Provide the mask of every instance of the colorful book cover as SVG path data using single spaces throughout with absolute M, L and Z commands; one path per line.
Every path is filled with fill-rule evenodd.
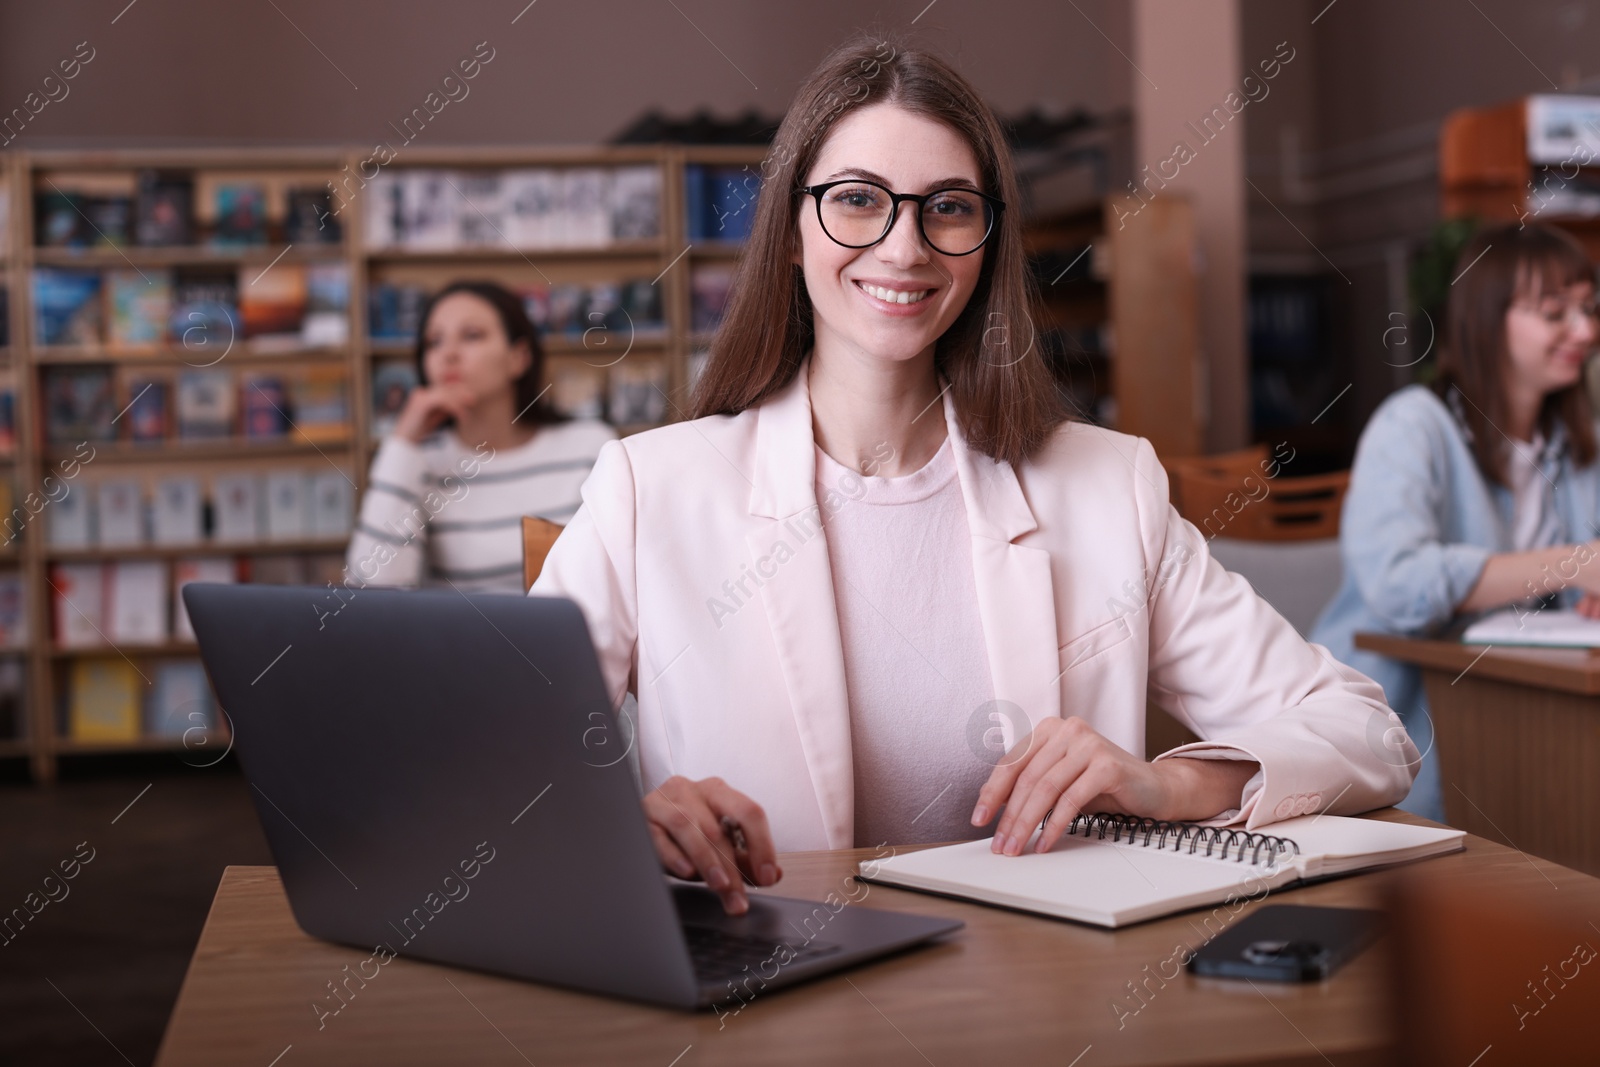
M 135 207 L 135 230 L 138 244 L 144 246 L 170 246 L 192 244 L 193 182 L 188 174 L 147 170 L 139 174 Z
M 285 225 L 285 240 L 291 243 L 338 243 L 342 238 L 342 223 L 333 213 L 332 194 L 324 187 L 294 187 L 287 190 L 287 215 Z
M 156 485 L 153 496 L 151 521 L 153 541 L 159 545 L 197 544 L 203 537 L 203 503 L 199 479 L 188 476 L 162 478 Z
M 83 658 L 73 661 L 70 680 L 69 730 L 72 738 L 79 741 L 134 741 L 140 737 L 140 703 L 142 680 L 133 664 L 124 659 Z
M 161 645 L 168 640 L 169 573 L 167 561 L 161 560 L 122 560 L 109 565 L 107 619 L 107 638 L 115 645 Z
M 612 238 L 619 241 L 655 240 L 661 234 L 661 200 L 662 176 L 660 168 L 654 165 L 618 167 L 612 171 L 610 206 Z
M 264 269 L 258 263 L 241 266 L 238 285 L 239 312 L 245 337 L 251 339 L 282 338 L 298 345 L 308 299 L 306 272 L 301 265 L 280 263 Z
M 14 455 L 16 448 L 16 424 L 15 383 L 9 374 L 0 374 L 0 457 Z
M 422 312 L 428 300 L 428 292 L 419 286 L 376 282 L 368 290 L 369 332 L 373 340 L 413 341 L 420 330 Z
M 36 242 L 39 247 L 87 247 L 92 243 L 94 235 L 85 218 L 83 197 L 67 191 L 45 190 L 35 193 L 34 208 Z
M 145 732 L 152 736 L 183 738 L 188 748 L 202 740 L 211 741 L 210 731 L 218 726 L 215 701 L 202 663 L 199 659 L 175 659 L 154 664 L 151 689 L 145 705 Z M 219 753 L 226 745 L 218 744 Z
M 306 271 L 307 303 L 301 327 L 301 343 L 308 347 L 337 346 L 344 345 L 349 339 L 350 278 L 347 266 L 341 263 L 320 263 L 310 265 Z
M 120 349 L 150 349 L 164 342 L 172 310 L 172 277 L 169 272 L 152 269 L 141 271 L 130 269 L 115 269 L 107 272 L 106 281 L 108 307 L 107 346 Z
M 24 590 L 21 573 L 18 569 L 13 568 L 0 572 L 0 648 L 21 648 L 26 646 L 28 638 L 28 623 Z
M 126 409 L 121 421 L 126 422 L 129 440 L 139 442 L 160 442 L 169 438 L 171 422 L 171 382 L 164 377 L 136 375 L 129 378 L 127 393 L 128 399 Z
M 35 315 L 35 340 L 42 345 L 98 345 L 101 337 L 101 319 L 102 280 L 99 271 L 91 271 L 37 267 L 32 274 L 33 300 Z
M 242 384 L 242 399 L 244 436 L 253 439 L 278 439 L 286 435 L 290 429 L 288 413 L 290 403 L 285 383 L 280 375 L 261 373 L 246 375 Z
M 347 440 L 350 435 L 348 393 L 348 383 L 343 369 L 338 367 L 308 367 L 291 383 L 293 428 L 301 440 L 317 444 Z
M 76 444 L 87 441 L 113 441 L 117 430 L 113 422 L 117 416 L 111 368 L 106 366 L 66 367 L 45 367 L 43 378 L 46 423 L 45 434 L 47 442 L 54 444 Z
M 214 522 L 213 539 L 219 542 L 253 542 L 259 540 L 261 533 L 261 501 L 259 476 L 252 474 L 231 474 L 216 477 L 212 484 Z
M 177 378 L 176 420 L 179 438 L 217 438 L 230 436 L 234 430 L 236 399 L 233 376 L 230 371 L 217 369 L 183 371 Z
M 375 438 L 380 439 L 389 435 L 394 428 L 412 389 L 419 383 L 414 363 L 391 360 L 374 364 L 372 377 L 373 433 Z
M 242 339 L 237 305 L 238 295 L 236 272 L 230 268 L 202 267 L 180 267 L 173 273 L 173 312 L 169 330 L 172 345 L 180 349 L 183 361 L 193 366 L 207 366 L 223 357 L 237 339 Z
M 215 225 L 212 237 L 212 244 L 224 246 L 261 245 L 267 242 L 266 190 L 261 184 L 250 182 L 216 184 L 214 191 Z
M 104 632 L 105 576 L 103 564 L 98 563 L 52 564 L 48 580 L 52 597 L 54 634 L 57 647 L 68 650 L 103 647 L 105 643 Z

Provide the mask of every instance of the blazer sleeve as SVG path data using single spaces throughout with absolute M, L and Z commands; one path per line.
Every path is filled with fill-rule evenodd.
M 1359 443 L 1341 519 L 1340 545 L 1344 564 L 1369 609 L 1391 632 L 1420 633 L 1448 621 L 1475 585 L 1491 553 L 1481 545 L 1446 542 L 1441 522 L 1449 480 L 1436 467 L 1442 448 L 1428 419 L 1399 397 L 1375 413 Z
M 1318 811 L 1353 814 L 1396 803 L 1408 793 L 1421 758 L 1377 683 L 1335 660 L 1322 646 L 1310 644 L 1239 575 L 1227 571 L 1211 557 L 1205 537 L 1169 504 L 1166 476 L 1149 441 L 1140 438 L 1135 457 L 1135 492 L 1139 494 L 1140 527 L 1152 590 L 1149 600 L 1149 685 L 1152 698 L 1203 739 L 1156 756 L 1255 760 L 1262 770 L 1244 788 L 1239 807 L 1218 817 L 1227 824 L 1243 823 L 1251 829 L 1285 818 Z
M 594 644 L 613 711 L 618 710 L 632 686 L 637 638 L 636 538 L 637 507 L 633 474 L 627 451 L 619 440 L 606 441 L 580 491 L 582 503 L 551 549 L 528 596 L 565 596 L 580 606 Z

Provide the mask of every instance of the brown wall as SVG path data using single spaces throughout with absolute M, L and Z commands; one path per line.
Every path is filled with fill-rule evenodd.
M 48 105 L 10 148 L 127 144 L 362 143 L 393 136 L 388 125 L 415 107 L 478 42 L 487 41 L 495 55 L 460 102 L 447 105 L 416 143 L 594 143 L 608 139 L 649 107 L 682 114 L 704 106 L 727 117 L 753 106 L 775 117 L 827 48 L 858 28 L 908 27 L 926 1 L 867 4 L 828 0 L 799 3 L 699 0 L 538 0 L 515 21 L 521 0 L 272 0 L 140 0 L 124 12 L 125 0 L 66 4 L 0 4 L 0 111 L 8 111 L 83 40 L 96 52 L 63 101 Z M 1129 69 L 1089 20 L 1128 50 L 1128 19 L 1117 0 L 1077 0 L 1077 7 L 1045 0 L 939 0 L 910 27 L 927 43 L 953 57 L 1003 114 L 1041 105 L 1103 109 L 1129 106 Z

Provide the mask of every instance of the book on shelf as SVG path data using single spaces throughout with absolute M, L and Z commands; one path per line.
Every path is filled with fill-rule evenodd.
M 610 217 L 612 239 L 619 241 L 641 241 L 658 239 L 661 235 L 662 211 L 662 171 L 657 165 L 618 166 L 611 173 Z
M 114 349 L 150 349 L 165 341 L 172 310 L 172 275 L 168 271 L 152 269 L 144 271 L 128 269 L 112 269 L 105 274 L 107 312 L 106 345 Z
M 562 184 L 558 171 L 546 168 L 522 168 L 508 171 L 505 176 L 504 195 L 506 208 L 505 226 L 508 243 L 517 248 L 554 248 L 563 242 L 559 224 L 562 208 Z
M 168 640 L 169 569 L 163 560 L 121 560 L 107 564 L 106 636 L 113 645 L 160 645 Z
M 203 537 L 203 499 L 199 479 L 191 476 L 174 476 L 161 479 L 156 483 L 151 512 L 152 539 L 155 544 L 167 546 L 199 543 Z
M 146 443 L 165 441 L 170 435 L 172 423 L 171 412 L 172 381 L 165 375 L 138 372 L 127 374 L 124 395 L 126 399 L 120 420 L 125 424 L 128 440 Z
M 68 717 L 69 735 L 73 740 L 89 742 L 123 742 L 139 740 L 141 724 L 141 692 L 143 680 L 133 664 L 122 658 L 85 657 L 72 662 L 70 675 Z
M 381 439 L 392 433 L 411 391 L 418 383 L 418 374 L 414 363 L 410 361 L 388 360 L 374 363 L 372 373 L 372 405 L 373 413 L 372 432 L 375 439 Z
M 169 328 L 172 343 L 184 350 L 184 362 L 193 366 L 206 366 L 213 360 L 220 360 L 243 333 L 239 323 L 237 272 L 230 267 L 177 267 L 173 273 L 172 319 Z
M 259 540 L 262 530 L 261 509 L 261 493 L 258 476 L 246 473 L 221 475 L 212 482 L 214 518 L 213 540 L 224 543 L 251 542 Z
M 8 568 L 0 572 L 0 649 L 24 649 L 28 642 L 29 630 L 23 578 L 20 569 Z
M 8 368 L 0 369 L 0 457 L 9 457 L 15 453 L 17 444 L 16 408 L 16 387 L 14 373 Z M 9 513 L 11 506 L 8 498 L 4 513 Z M 4 299 L 3 291 L 0 291 L 0 302 Z M 0 345 L 3 345 L 3 337 L 0 337 Z
M 609 369 L 610 390 L 607 417 L 614 425 L 634 425 L 661 422 L 666 416 L 667 367 L 664 361 L 657 359 L 639 360 L 624 360 Z
M 238 283 L 238 308 L 244 336 L 257 347 L 300 347 L 302 325 L 306 314 L 308 298 L 306 269 L 302 265 L 280 263 L 265 270 L 256 265 L 240 266 Z
M 1103 814 L 1077 816 L 1049 852 L 1035 853 L 1026 845 L 1019 856 L 994 854 L 987 838 L 861 862 L 857 874 L 861 880 L 956 897 L 1114 929 L 1187 909 L 1262 895 L 1273 889 L 1462 850 L 1465 831 L 1320 814 L 1290 818 L 1249 834 L 1238 828 Z
M 602 418 L 604 409 L 606 376 L 605 370 L 572 360 L 552 361 L 547 374 L 551 382 L 549 395 L 551 404 L 556 410 L 573 418 Z
M 454 179 L 455 189 L 460 199 L 457 209 L 459 224 L 458 246 L 466 248 L 481 247 L 504 247 L 507 243 L 505 235 L 505 203 L 501 174 L 495 171 L 475 171 L 459 172 Z
M 142 246 L 179 246 L 193 243 L 192 228 L 194 183 L 187 173 L 145 169 L 138 174 L 135 210 L 135 232 L 137 243 Z
M 99 271 L 41 267 L 32 270 L 32 285 L 35 341 L 41 345 L 68 345 L 91 346 L 100 344 L 102 319 L 102 277 Z
M 303 244 L 336 244 L 342 240 L 342 223 L 333 213 L 332 195 L 325 186 L 300 186 L 287 188 L 286 197 L 285 239 L 287 243 Z
M 265 511 L 266 539 L 270 541 L 293 541 L 306 539 L 309 526 L 308 517 L 307 476 L 300 470 L 273 470 L 265 476 Z
M 694 263 L 690 274 L 691 329 L 698 332 L 709 332 L 717 329 L 725 313 L 731 290 L 735 266 L 728 262 Z
M 315 444 L 342 442 L 350 437 L 350 418 L 348 394 L 348 379 L 344 369 L 336 366 L 311 366 L 303 369 L 290 383 L 294 432 L 300 440 Z
M 103 647 L 105 643 L 103 624 L 106 595 L 104 566 L 100 563 L 63 563 L 51 565 L 49 577 L 52 599 L 55 644 L 61 649 L 72 650 Z
M 144 523 L 144 504 L 141 482 L 133 478 L 115 478 L 102 481 L 98 484 L 96 493 L 97 543 L 103 547 L 138 547 L 146 542 Z
M 112 367 L 92 364 L 88 366 L 53 366 L 45 368 L 42 375 L 45 413 L 45 440 L 52 444 L 75 444 L 87 441 L 106 442 L 116 440 L 116 411 Z
M 229 437 L 233 434 L 236 414 L 236 397 L 233 373 L 223 369 L 184 370 L 177 377 L 175 413 L 177 434 L 180 439 L 209 439 Z
M 562 171 L 562 190 L 561 215 L 562 243 L 569 247 L 601 247 L 609 243 L 611 238 L 611 222 L 609 209 L 610 169 L 597 167 L 570 167 Z
M 51 547 L 65 549 L 89 548 L 93 542 L 93 530 L 91 494 L 86 486 L 65 483 L 67 487 L 60 497 L 51 497 L 51 503 L 45 511 L 46 540 Z
M 422 315 L 428 300 L 427 290 L 418 285 L 373 282 L 368 291 L 368 330 L 372 340 L 413 342 L 420 331 Z
M 236 583 L 239 577 L 237 562 L 232 558 L 201 557 L 181 559 L 174 563 L 173 636 L 175 641 L 190 643 L 195 642 L 195 635 L 181 595 L 183 587 L 191 582 L 218 583 Z
M 290 427 L 288 390 L 281 375 L 269 372 L 256 372 L 244 374 L 241 386 L 243 418 L 243 434 L 248 439 L 282 439 L 289 433 Z
M 223 247 L 266 245 L 268 238 L 267 195 L 265 187 L 261 183 L 244 181 L 230 181 L 215 183 L 210 190 L 214 200 L 211 206 L 214 222 L 211 237 L 211 244 Z
M 29 735 L 26 719 L 25 676 L 22 658 L 14 657 L 0 657 L 0 738 L 20 739 Z
M 133 227 L 135 183 L 132 175 L 118 172 L 67 172 L 55 171 L 42 178 L 44 185 L 36 189 L 34 196 L 36 244 L 41 247 L 103 248 L 124 246 L 130 243 Z
M 309 583 L 308 570 L 304 556 L 295 554 L 258 555 L 246 558 L 243 569 L 246 581 L 257 584 L 288 585 L 304 585 Z
M 215 701 L 201 660 L 184 658 L 164 660 L 149 667 L 152 678 L 144 706 L 144 727 L 146 735 L 183 739 L 187 747 L 204 743 L 219 725 Z
M 332 347 L 346 344 L 349 339 L 350 276 L 347 266 L 341 263 L 316 263 L 306 267 L 306 307 L 300 330 L 300 343 L 307 347 Z
M 744 241 L 750 233 L 760 181 L 759 173 L 747 166 L 690 164 L 684 171 L 687 235 L 690 240 Z
M 352 530 L 354 489 L 346 474 L 338 469 L 313 473 L 308 480 L 308 535 L 313 538 L 328 539 L 348 537 Z
M 651 164 L 615 166 L 578 166 L 457 170 L 450 171 L 421 168 L 381 173 L 368 184 L 365 214 L 366 240 L 371 248 L 442 251 L 484 247 L 530 249 L 607 247 L 615 242 L 659 239 L 662 225 L 660 167 Z

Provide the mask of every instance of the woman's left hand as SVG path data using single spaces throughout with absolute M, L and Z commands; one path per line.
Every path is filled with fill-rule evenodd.
M 1080 717 L 1043 720 L 1002 759 L 980 791 L 972 821 L 975 826 L 986 824 L 1003 805 L 1005 809 L 991 844 L 994 852 L 1018 856 L 1047 812 L 1054 810 L 1034 850 L 1047 852 L 1080 812 L 1111 812 L 1161 819 L 1211 817 L 1238 804 L 1240 790 L 1260 766 L 1252 761 L 1173 758 L 1154 763 L 1143 761 L 1101 736 Z

